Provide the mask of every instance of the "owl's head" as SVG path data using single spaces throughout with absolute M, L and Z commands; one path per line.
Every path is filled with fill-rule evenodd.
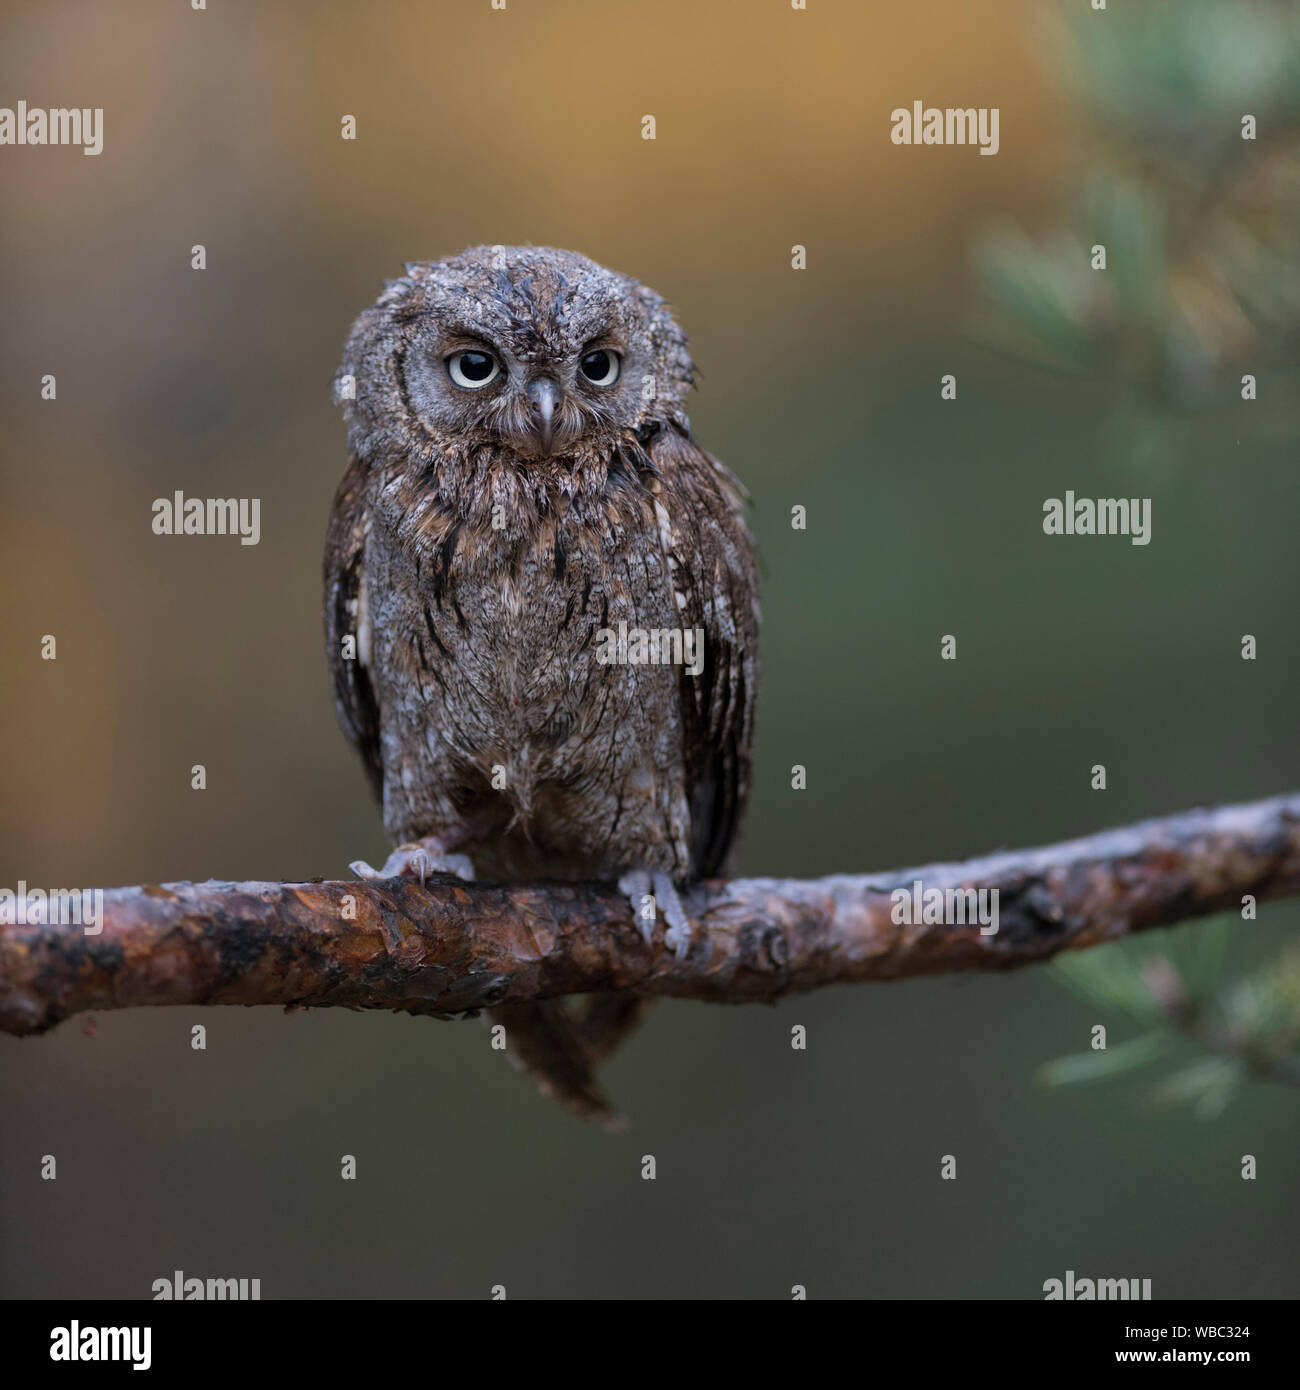
M 437 453 L 463 456 L 493 444 L 523 462 L 599 457 L 664 422 L 686 424 L 681 405 L 693 379 L 685 338 L 658 294 L 573 252 L 548 248 L 483 246 L 443 261 L 412 264 L 353 325 L 334 390 L 345 407 L 353 448 L 363 457 L 403 455 L 419 462 Z

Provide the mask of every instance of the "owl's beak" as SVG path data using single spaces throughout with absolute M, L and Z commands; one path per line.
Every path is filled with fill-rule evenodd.
M 534 419 L 534 432 L 544 454 L 550 454 L 553 435 L 554 417 L 561 400 L 561 391 L 557 383 L 548 378 L 543 377 L 534 380 L 527 387 L 527 396 Z

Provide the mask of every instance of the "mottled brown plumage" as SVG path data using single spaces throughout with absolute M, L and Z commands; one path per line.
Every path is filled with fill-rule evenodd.
M 325 554 L 325 619 L 340 723 L 362 756 L 397 850 L 383 872 L 446 867 L 487 879 L 618 878 L 635 898 L 650 884 L 676 950 L 691 944 L 673 887 L 722 870 L 746 802 L 757 681 L 757 577 L 737 479 L 693 442 L 683 404 L 693 376 L 684 336 L 655 293 L 574 253 L 544 248 L 479 247 L 443 262 L 412 264 L 354 324 L 334 386 L 347 418 L 351 458 L 332 512 Z M 591 1070 L 636 1020 L 636 1000 L 571 1014 L 558 1005 L 508 1005 L 498 1012 L 513 1050 L 543 1086 L 579 1112 L 609 1117 Z M 702 660 L 695 665 L 604 662 L 622 623 L 629 632 L 702 631 Z

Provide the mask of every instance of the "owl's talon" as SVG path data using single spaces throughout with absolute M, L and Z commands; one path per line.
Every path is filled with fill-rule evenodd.
M 618 880 L 619 889 L 629 899 L 640 932 L 647 946 L 652 946 L 655 923 L 661 912 L 666 926 L 663 943 L 681 961 L 688 954 L 693 936 L 692 927 L 671 877 L 664 871 L 630 870 Z
M 398 846 L 389 856 L 381 868 L 377 870 L 364 861 L 354 861 L 349 867 L 361 878 L 372 882 L 399 877 L 418 877 L 422 886 L 430 875 L 437 873 L 446 874 L 472 883 L 476 876 L 471 859 L 463 854 L 444 852 L 434 838 Z
M 647 870 L 631 870 L 618 879 L 618 887 L 629 901 L 637 927 L 647 947 L 652 947 L 656 915 L 656 906 L 652 891 L 652 874 Z
M 657 871 L 654 875 L 655 896 L 662 909 L 667 926 L 664 937 L 665 946 L 672 950 L 677 960 L 684 960 L 688 954 L 692 943 L 693 933 L 691 924 L 670 875 Z

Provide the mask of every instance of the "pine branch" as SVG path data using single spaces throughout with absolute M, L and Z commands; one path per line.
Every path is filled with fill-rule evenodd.
M 77 1013 L 152 1005 L 264 1004 L 377 1008 L 446 1017 L 500 1003 L 620 990 L 714 1002 L 767 1001 L 833 984 L 896 979 L 950 971 L 1011 969 L 1153 928 L 1240 907 L 1245 894 L 1260 900 L 1300 894 L 1300 792 L 1254 803 L 1168 816 L 1046 848 L 878 874 L 806 880 L 755 879 L 706 882 L 684 894 L 696 933 L 685 960 L 643 941 L 627 903 L 614 886 L 590 883 L 483 885 L 442 878 L 419 882 L 185 883 L 105 891 L 102 931 L 90 936 L 79 926 L 0 924 L 0 1031 L 36 1034 Z M 916 881 L 925 889 L 997 890 L 998 931 L 986 936 L 979 926 L 897 921 L 893 890 L 905 890 L 909 904 Z

